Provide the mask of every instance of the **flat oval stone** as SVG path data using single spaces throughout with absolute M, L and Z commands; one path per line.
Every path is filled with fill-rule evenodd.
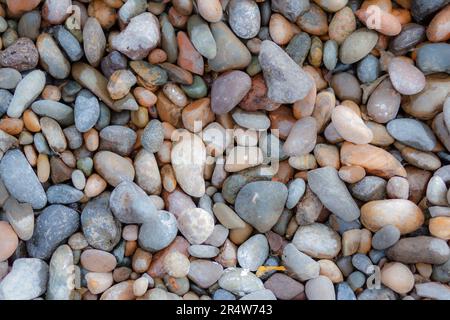
M 306 283 L 305 288 L 305 293 L 309 301 L 310 300 L 335 300 L 335 292 L 333 284 L 329 278 L 322 275 L 318 277 L 310 280 Z
M 141 247 L 151 252 L 156 252 L 165 248 L 169 246 L 175 238 L 178 232 L 177 220 L 173 214 L 167 211 L 161 210 L 157 212 L 157 217 L 152 219 L 147 220 L 141 227 L 139 231 L 139 235 L 138 240 Z
M 432 151 L 436 147 L 437 141 L 435 136 L 433 132 L 427 125 L 420 121 L 413 119 L 402 118 L 404 119 L 395 119 L 391 121 L 387 124 L 387 129 L 390 135 L 400 142 L 404 144 L 420 150 L 427 151 Z
M 387 200 L 370 201 L 361 207 L 361 223 L 367 228 L 372 231 L 377 231 L 387 225 L 393 225 L 398 228 L 401 234 L 408 234 L 418 229 L 424 223 L 424 215 L 420 208 L 411 201 L 402 199 L 391 199 Z
M 208 245 L 191 245 L 188 249 L 190 255 L 199 258 L 211 258 L 216 257 L 219 253 L 219 249 L 216 247 Z
M 214 220 L 211 214 L 204 210 L 200 208 L 186 210 L 178 219 L 178 227 L 180 231 L 190 243 L 195 244 L 201 244 L 207 240 L 212 233 L 214 229 Z
M 310 50 L 311 44 L 311 39 L 309 35 L 305 32 L 301 32 L 293 37 L 285 49 L 287 54 L 299 65 L 302 66 Z
M 108 81 L 99 71 L 89 65 L 84 63 L 79 62 L 72 65 L 72 75 L 73 79 L 92 92 L 108 106 L 111 107 L 113 106 L 113 101 L 110 96 L 107 90 L 107 85 Z
M 244 128 L 259 130 L 267 130 L 270 126 L 270 121 L 268 116 L 262 112 L 254 111 L 247 111 L 237 108 L 232 115 L 233 120 L 240 126 Z
M 426 44 L 420 47 L 417 52 L 417 58 L 416 63 L 418 68 L 425 74 L 428 74 L 442 72 L 450 73 L 450 44 L 446 43 L 433 43 L 431 44 Z
M 372 131 L 367 127 L 359 116 L 351 109 L 345 106 L 340 105 L 334 108 L 331 116 L 332 122 L 335 128 L 341 137 L 348 141 L 352 142 L 356 144 L 366 144 L 371 142 L 373 138 Z
M 249 183 L 240 190 L 235 201 L 235 211 L 242 219 L 256 228 L 260 232 L 267 232 L 275 225 L 283 210 L 288 194 L 287 187 L 281 183 L 268 181 L 259 181 Z
M 244 39 L 249 39 L 255 37 L 258 33 L 260 28 L 261 20 L 260 12 L 257 3 L 251 0 L 231 0 L 227 7 L 229 16 L 228 17 L 228 21 L 232 29 L 237 36 Z
M 79 132 L 86 132 L 93 128 L 97 122 L 100 115 L 100 106 L 98 101 L 96 97 L 92 93 L 87 90 L 82 90 L 77 96 L 75 103 L 74 112 L 75 125 Z
M 251 61 L 251 55 L 247 48 L 223 22 L 215 22 L 210 25 L 211 31 L 215 40 L 217 48 L 217 53 L 214 58 L 209 58 L 208 61 L 209 66 L 213 71 L 220 72 L 235 69 L 242 69 L 248 66 Z
M 247 94 L 251 87 L 251 78 L 245 73 L 241 71 L 232 71 L 217 78 L 213 83 L 211 90 L 211 108 L 214 113 L 221 115 L 230 112 Z
M 354 13 L 350 7 L 345 6 L 345 7 L 335 13 L 329 24 L 329 33 L 330 39 L 335 40 L 340 46 L 344 42 L 346 38 L 354 32 L 356 28 L 356 19 Z
M 380 73 L 380 64 L 378 59 L 374 56 L 370 54 L 363 59 L 358 63 L 357 70 L 358 79 L 362 82 L 365 83 L 369 83 L 375 81 L 378 77 Z
M 378 40 L 378 34 L 374 31 L 363 28 L 355 31 L 347 37 L 340 47 L 340 61 L 345 64 L 352 64 L 362 59 L 370 53 L 370 52 L 375 46 Z
M 223 267 L 216 262 L 205 260 L 198 259 L 191 262 L 190 269 L 188 274 L 188 278 L 194 283 L 201 288 L 207 288 L 216 283 L 223 274 Z
M 19 201 L 31 204 L 34 209 L 41 209 L 47 204 L 47 198 L 45 192 L 34 171 L 23 154 L 20 150 L 14 149 L 16 150 L 9 150 L 3 157 L 0 163 L 0 175 L 10 195 Z
M 45 73 L 40 70 L 35 70 L 26 75 L 18 84 L 15 90 L 14 95 L 9 105 L 7 113 L 9 117 L 15 118 L 19 118 L 22 114 L 24 110 L 28 108 L 35 99 L 40 95 L 44 88 L 46 80 Z
M 160 194 L 162 186 L 160 173 L 156 159 L 153 153 L 149 153 L 149 152 L 145 150 L 141 150 L 136 156 L 134 160 L 134 165 L 136 173 L 136 183 L 145 191 L 150 194 Z
M 449 6 L 447 6 L 434 16 L 428 27 L 427 32 L 427 37 L 430 41 L 435 42 L 442 42 L 446 41 L 450 39 L 450 31 L 448 21 L 450 15 L 450 11 Z
M 390 80 L 386 79 L 378 85 L 376 89 L 372 93 L 367 103 L 367 109 L 368 113 L 373 119 L 375 121 L 379 123 L 385 123 L 395 118 L 399 110 L 401 101 L 401 97 L 399 93 L 394 89 Z
M 397 176 L 406 177 L 407 175 L 405 170 L 398 160 L 388 152 L 381 148 L 370 145 L 357 145 L 347 142 L 342 145 L 340 154 L 342 163 L 346 165 L 355 165 L 363 167 L 367 173 L 373 174 L 385 178 L 390 178 L 397 175 Z
M 301 252 L 291 243 L 288 243 L 283 250 L 282 259 L 283 265 L 293 274 L 293 278 L 297 279 L 301 281 L 306 281 L 315 278 L 319 277 L 320 267 L 319 263 L 307 255 Z
M 46 193 L 47 195 L 47 199 L 50 204 L 67 204 L 74 203 L 79 201 L 83 198 L 84 194 L 77 189 L 65 184 L 58 185 L 53 185 L 48 188 Z
M 283 150 L 286 155 L 291 156 L 299 156 L 310 153 L 314 148 L 316 143 L 317 135 L 317 123 L 314 117 L 306 117 L 299 120 L 293 125 L 287 138 L 283 146 Z
M 263 265 L 269 253 L 269 245 L 265 236 L 260 234 L 251 237 L 242 244 L 239 247 L 237 251 L 237 257 L 239 264 L 242 268 L 247 269 L 251 271 L 256 271 L 259 267 Z
M 37 50 L 38 48 L 41 63 L 44 69 L 51 74 L 54 78 L 59 79 L 64 79 L 68 77 L 70 73 L 71 67 L 70 63 L 65 57 L 59 48 L 56 42 L 50 34 L 44 33 L 38 37 L 37 42 Z
M 292 240 L 297 249 L 313 258 L 322 259 L 331 259 L 337 256 L 341 249 L 341 239 L 337 232 L 323 224 L 314 223 L 306 226 L 300 226 L 297 230 Z
M 441 264 L 445 263 L 450 258 L 450 249 L 445 240 L 427 236 L 418 236 L 416 237 L 410 237 L 401 239 L 392 247 L 388 249 L 386 253 L 388 258 L 391 260 L 409 264 L 412 263 L 418 263 Z
M 55 37 L 55 39 L 64 51 L 68 57 L 72 62 L 78 61 L 84 56 L 84 52 L 80 44 L 75 36 L 63 26 L 56 26 L 51 30 L 51 34 Z
M 422 42 L 425 38 L 425 27 L 421 25 L 414 23 L 408 23 L 402 27 L 402 31 L 397 36 L 392 39 L 390 43 L 389 50 L 396 55 L 402 55 L 406 54 L 409 50 L 413 49 L 418 43 Z
M 98 21 L 95 17 L 91 17 L 86 20 L 84 25 L 83 32 L 83 43 L 85 55 L 87 60 L 92 66 L 97 67 L 100 63 L 106 48 L 106 38 L 104 34 L 103 29 Z
M 353 196 L 358 200 L 366 202 L 376 200 L 383 200 L 386 196 L 386 184 L 387 186 L 386 180 L 376 176 L 367 176 L 362 179 L 356 183 L 350 185 L 349 187 Z
M 426 19 L 432 14 L 447 4 L 448 3 L 444 0 L 416 0 L 411 3 L 411 14 L 417 22 L 422 22 Z
M 12 68 L 1 68 L 0 71 L 0 88 L 3 89 L 15 89 L 18 84 L 22 79 L 22 75 L 16 70 Z
M 94 272 L 111 272 L 117 266 L 117 261 L 114 255 L 105 251 L 94 249 L 87 249 L 81 254 L 80 259 L 81 266 L 85 269 Z
M 115 187 L 124 181 L 134 181 L 135 171 L 131 162 L 120 156 L 112 152 L 108 151 L 100 151 L 95 154 L 94 159 L 94 166 L 96 171 L 110 184 Z
M 289 55 L 281 48 L 273 42 L 268 40 L 262 42 L 258 59 L 261 66 L 268 89 L 268 97 L 273 101 L 279 103 L 293 103 L 306 97 L 313 85 L 311 79 L 301 67 L 293 61 Z
M 203 172 L 206 161 L 206 149 L 201 139 L 196 135 L 187 132 L 183 132 L 180 138 L 182 140 L 177 142 L 172 146 L 171 157 L 172 165 L 176 176 L 177 182 L 184 191 L 191 196 L 196 197 L 201 197 L 205 192 L 205 182 L 203 176 Z
M 401 235 L 399 229 L 393 225 L 386 225 L 376 232 L 372 238 L 372 247 L 378 250 L 383 250 L 388 248 L 392 246 L 399 240 Z
M 74 287 L 70 285 L 75 276 L 74 256 L 71 248 L 67 245 L 62 245 L 56 249 L 51 258 L 49 266 L 49 277 L 46 298 L 48 300 L 69 300 L 74 299 L 75 295 Z
M 70 236 L 78 230 L 79 226 L 79 215 L 75 210 L 61 205 L 57 204 L 46 207 L 37 218 L 35 229 L 33 236 L 27 243 L 27 250 L 31 257 L 43 259 L 48 259 L 57 247 Z
M 196 15 L 192 15 L 189 19 L 187 24 L 187 28 L 190 40 L 198 52 L 203 56 L 208 59 L 214 59 L 217 54 L 217 48 L 215 40 L 208 25 L 200 16 Z
M 395 58 L 390 61 L 388 68 L 389 73 L 391 81 L 395 89 L 400 93 L 406 95 L 413 95 L 418 93 L 422 91 L 425 87 L 426 82 L 425 77 L 421 71 L 414 66 L 400 58 Z
M 33 112 L 42 117 L 48 117 L 53 119 L 63 126 L 70 125 L 74 123 L 74 112 L 73 108 L 65 104 L 51 100 L 40 100 L 32 103 L 31 108 Z

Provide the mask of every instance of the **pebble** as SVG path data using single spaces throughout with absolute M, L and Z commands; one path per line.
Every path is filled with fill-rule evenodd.
M 358 182 L 354 184 L 350 185 L 350 190 L 353 196 L 357 199 L 365 202 L 384 199 L 386 195 L 386 186 L 387 184 L 385 180 L 379 177 L 373 176 L 366 176 Z
M 84 194 L 80 191 L 68 185 L 62 184 L 58 185 L 53 185 L 48 188 L 46 192 L 47 196 L 47 199 L 50 204 L 67 204 L 74 203 L 79 201 L 83 198 Z
M 159 120 L 151 120 L 145 128 L 141 138 L 141 143 L 145 150 L 151 153 L 155 153 L 159 151 L 163 143 L 164 138 L 163 127 Z
M 426 125 L 420 121 L 413 119 L 408 119 L 397 119 L 390 121 L 387 125 L 387 129 L 390 135 L 402 143 L 417 149 L 424 151 L 429 151 L 433 150 L 436 146 L 437 142 L 436 138 L 432 130 Z
M 260 12 L 257 4 L 253 1 L 249 0 L 239 1 L 235 0 L 231 0 L 227 7 L 228 12 L 229 16 L 229 22 L 230 26 L 236 35 L 241 38 L 246 39 L 250 39 L 254 37 L 258 34 L 260 28 L 261 20 Z
M 47 204 L 47 198 L 43 188 L 33 170 L 22 152 L 16 149 L 17 150 L 9 150 L 3 157 L 0 163 L 0 175 L 9 193 L 16 199 L 21 202 L 30 203 L 34 209 L 41 209 Z
M 450 234 L 448 230 L 450 230 L 448 228 L 450 221 L 449 217 L 436 217 L 429 220 L 429 228 L 431 235 L 446 240 L 450 239 Z
M 387 257 L 391 260 L 406 263 L 419 263 L 442 264 L 446 262 L 450 256 L 450 250 L 445 241 L 437 238 L 426 236 L 419 236 L 415 237 L 405 238 L 399 240 L 396 244 L 387 250 Z
M 424 217 L 422 211 L 412 201 L 401 199 L 392 199 L 388 200 L 382 200 L 367 202 L 361 209 L 361 221 L 370 231 L 376 231 L 385 226 L 391 224 L 398 228 L 401 234 L 406 234 L 417 230 L 423 223 Z
M 439 300 L 448 300 L 450 297 L 450 291 L 447 286 L 444 285 L 440 283 L 434 282 L 427 282 L 429 283 L 424 283 L 416 284 L 415 287 L 417 295 L 427 298 Z
M 299 120 L 293 125 L 285 142 L 283 146 L 283 150 L 286 155 L 293 156 L 299 156 L 307 154 L 311 152 L 314 148 L 316 144 L 317 136 L 317 121 L 312 117 L 306 117 Z
M 280 273 L 274 273 L 269 279 L 264 282 L 264 288 L 271 290 L 276 297 L 281 300 L 290 300 L 297 296 L 303 292 L 304 292 L 304 285 L 298 282 L 284 274 Z
M 117 262 L 115 257 L 110 253 L 103 251 L 95 249 L 89 249 L 84 251 L 81 255 L 80 260 L 82 267 L 89 271 L 96 272 L 100 272 L 104 273 L 107 272 L 111 272 L 116 266 Z
M 450 72 L 450 61 L 449 56 L 450 48 L 450 44 L 444 43 L 432 43 L 421 46 L 417 53 L 417 61 L 416 59 L 417 66 L 424 74 L 428 74 L 442 72 Z
M 75 295 L 74 287 L 76 278 L 74 264 L 74 259 L 72 251 L 68 245 L 62 245 L 56 249 L 51 258 L 49 265 L 49 272 L 46 297 L 47 300 L 70 300 L 74 299 Z
M 76 211 L 63 205 L 55 204 L 45 208 L 40 215 L 36 219 L 34 232 L 32 238 L 27 243 L 28 254 L 35 258 L 48 259 L 57 247 L 70 236 L 78 230 L 79 226 L 79 217 Z
M 44 88 L 45 84 L 45 73 L 39 70 L 35 70 L 26 75 L 18 84 L 15 90 L 14 95 L 9 105 L 7 113 L 9 117 L 18 118 L 22 115 L 23 111 L 28 108 L 31 104 L 40 94 Z
M 267 40 L 262 42 L 259 57 L 259 62 L 263 71 L 268 89 L 268 97 L 273 101 L 279 103 L 293 103 L 298 100 L 303 99 L 308 93 L 312 86 L 312 81 L 300 67 L 277 45 L 270 41 Z M 280 78 L 282 74 L 282 79 Z
M 114 187 L 125 181 L 132 181 L 135 175 L 135 171 L 132 164 L 124 158 L 112 152 L 108 151 L 101 151 L 96 153 L 94 157 L 94 166 L 96 171 L 110 184 Z
M 219 249 L 216 247 L 208 245 L 191 245 L 188 250 L 190 255 L 195 257 L 197 258 L 206 259 L 216 257 L 219 253 Z
M 341 137 L 348 141 L 352 142 L 356 144 L 366 144 L 371 142 L 373 138 L 372 131 L 367 127 L 359 116 L 351 109 L 345 106 L 340 105 L 334 108 L 331 116 L 332 122 L 335 128 Z
M 187 26 L 189 37 L 193 45 L 199 53 L 203 56 L 208 59 L 214 59 L 217 54 L 217 48 L 216 44 L 215 39 L 208 25 L 200 16 L 196 15 L 192 15 L 188 21 Z
M 51 34 L 53 35 L 55 39 L 69 58 L 69 60 L 73 62 L 78 61 L 84 56 L 84 52 L 80 44 L 75 36 L 69 31 L 65 28 L 61 26 L 56 26 L 51 30 Z
M 105 196 L 102 196 L 90 202 L 86 205 L 81 214 L 81 226 L 85 237 L 90 246 L 101 250 L 110 251 L 119 243 L 121 232 L 120 224 L 114 217 L 109 208 L 108 203 L 109 199 Z
M 289 43 L 286 48 L 286 52 L 298 65 L 302 66 L 310 50 L 311 44 L 311 38 L 307 33 L 301 32 L 296 35 L 294 35 Z
M 59 48 L 56 42 L 50 34 L 44 33 L 38 37 L 36 44 L 42 66 L 50 75 L 57 79 L 64 79 L 68 77 L 70 73 L 71 69 L 70 63 L 65 57 Z
M 42 295 L 46 290 L 47 286 L 49 266 L 42 260 L 34 258 L 21 258 L 14 261 L 12 269 L 2 280 L 0 284 L 0 299 L 5 300 L 32 300 Z
M 239 264 L 242 268 L 247 269 L 251 271 L 255 271 L 262 265 L 263 265 L 269 253 L 269 245 L 265 236 L 261 235 L 256 235 L 251 237 L 242 244 L 239 247 L 237 251 L 237 257 Z
M 323 276 L 318 276 L 318 277 L 307 281 L 305 287 L 305 293 L 308 300 L 335 300 L 335 293 L 333 283 L 327 277 Z
M 354 293 L 352 288 L 349 286 L 347 282 L 342 282 L 338 284 L 336 288 L 336 300 L 356 300 L 356 297 Z
M 21 240 L 27 241 L 32 237 L 34 229 L 34 214 L 33 209 L 30 204 L 26 203 L 19 203 L 15 198 L 9 197 L 3 205 L 4 212 L 7 219 L 14 231 Z M 13 240 L 14 238 L 13 234 L 9 233 L 9 240 Z M 4 232 L 5 235 L 8 235 L 8 232 Z M 1 241 L 4 243 L 9 243 L 6 241 Z M 0 258 L 0 260 L 6 260 L 1 258 Z M 11 244 L 16 242 L 12 241 Z
M 211 23 L 210 28 L 216 44 L 217 52 L 214 58 L 208 58 L 208 64 L 212 71 L 220 72 L 236 69 L 241 69 L 247 67 L 250 63 L 251 59 L 251 55 L 247 48 L 223 22 L 214 22 L 216 23 Z
M 215 203 L 213 207 L 214 214 L 215 216 L 219 221 L 222 225 L 229 229 L 233 229 L 244 228 L 245 226 L 245 222 L 229 207 L 226 204 L 222 203 Z
M 394 245 L 400 238 L 401 234 L 399 229 L 393 225 L 386 225 L 383 227 L 375 233 L 372 239 L 372 247 L 375 249 L 379 250 L 383 250 L 388 248 Z
M 260 181 L 248 183 L 240 190 L 235 201 L 235 211 L 242 219 L 254 227 L 260 232 L 267 232 L 274 226 L 281 214 L 287 198 L 288 192 L 287 187 L 278 182 Z
M 369 83 L 375 81 L 379 76 L 381 71 L 380 68 L 380 64 L 378 59 L 374 56 L 370 54 L 363 59 L 358 63 L 357 68 L 357 75 L 359 80 L 363 83 Z
M 190 243 L 195 244 L 200 244 L 206 241 L 213 232 L 214 228 L 214 221 L 212 217 L 209 213 L 204 210 L 199 208 L 186 210 L 178 219 L 178 227 L 180 231 L 186 238 Z
M 365 57 L 375 46 L 378 40 L 378 35 L 376 32 L 363 28 L 355 31 L 348 36 L 342 44 L 340 48 L 340 61 L 345 64 L 352 64 L 359 61 Z
M 5 221 L 0 221 L 0 229 L 1 233 L 0 240 L 1 238 L 0 255 L 0 261 L 7 261 L 8 258 L 13 255 L 13 254 L 18 246 L 19 242 L 17 235 L 9 223 Z
M 418 93 L 422 91 L 425 87 L 426 81 L 425 77 L 421 71 L 414 66 L 400 58 L 393 58 L 390 62 L 388 68 L 390 78 L 395 89 L 400 93 L 404 95 L 413 95 Z
M 293 209 L 299 202 L 305 193 L 306 189 L 306 185 L 304 180 L 302 179 L 297 178 L 292 181 L 288 186 L 288 197 L 286 203 L 286 208 L 291 209 Z
M 251 86 L 251 79 L 247 74 L 241 71 L 232 71 L 217 78 L 214 82 L 211 88 L 211 108 L 214 113 L 220 115 L 227 113 L 237 106 L 250 90 Z
M 178 232 L 177 221 L 174 215 L 168 211 L 160 210 L 157 217 L 146 223 L 142 225 L 139 231 L 139 244 L 145 249 L 151 252 L 156 252 L 169 246 L 175 238 Z
M 15 89 L 18 84 L 22 79 L 22 75 L 16 70 L 12 68 L 1 68 L 0 71 L 0 88 L 3 89 Z
M 25 38 L 20 38 L 7 48 L 0 53 L 0 66 L 15 69 L 20 72 L 34 69 L 38 65 L 39 59 L 39 54 L 38 50 L 32 40 Z
M 305 0 L 296 0 L 292 1 L 282 0 L 275 0 L 271 2 L 271 8 L 273 11 L 281 13 L 294 23 L 299 16 L 306 12 L 310 7 L 309 1 Z
M 244 269 L 238 268 L 226 269 L 223 274 L 220 278 L 218 282 L 220 287 L 237 295 L 242 297 L 250 293 L 264 289 L 264 286 L 261 280 L 252 273 Z
M 376 89 L 371 94 L 367 103 L 367 109 L 368 113 L 373 119 L 375 121 L 379 123 L 386 123 L 395 118 L 396 117 L 400 107 L 401 98 L 400 94 L 395 91 L 390 80 L 386 79 L 378 85 Z
M 140 60 L 146 57 L 152 49 L 154 49 L 160 41 L 160 32 L 158 20 L 151 12 L 146 12 L 132 18 L 126 28 L 119 34 L 112 39 L 111 44 L 114 49 L 119 51 L 133 60 Z
M 358 218 L 360 214 L 358 207 L 352 198 L 345 185 L 339 178 L 337 170 L 331 167 L 326 167 L 324 168 L 316 169 L 308 172 L 308 182 L 311 189 L 328 209 L 338 216 L 346 221 L 352 221 Z M 341 200 L 345 198 L 345 202 Z M 340 195 L 337 198 L 336 195 Z
M 315 278 L 319 276 L 320 268 L 319 263 L 314 260 L 307 255 L 299 251 L 294 245 L 290 243 L 284 247 L 282 258 L 283 263 L 289 271 L 293 274 L 295 278 L 301 281 L 306 281 Z
M 401 294 L 405 294 L 409 292 L 413 289 L 415 281 L 414 277 L 412 273 L 408 267 L 401 263 L 395 262 L 386 264 L 381 271 L 381 281 L 384 285 L 388 287 L 394 291 Z

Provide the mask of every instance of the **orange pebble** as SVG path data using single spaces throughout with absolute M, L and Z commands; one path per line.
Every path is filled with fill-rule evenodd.
M 165 62 L 167 59 L 167 54 L 161 49 L 158 48 L 151 51 L 148 57 L 148 61 L 152 64 L 157 64 Z
M 24 123 L 21 119 L 9 118 L 5 118 L 0 120 L 0 129 L 11 135 L 17 135 L 21 133 L 24 127 Z
M 41 128 L 38 116 L 31 110 L 29 109 L 23 113 L 23 119 L 25 127 L 27 130 L 34 133 L 42 131 L 41 130 Z

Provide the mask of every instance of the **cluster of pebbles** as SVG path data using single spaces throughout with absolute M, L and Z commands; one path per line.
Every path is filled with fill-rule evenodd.
M 450 3 L 445 0 L 5 0 L 0 3 L 0 299 L 275 300 L 450 299 L 450 43 Z

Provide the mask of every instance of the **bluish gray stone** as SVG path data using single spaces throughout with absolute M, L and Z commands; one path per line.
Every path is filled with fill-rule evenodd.
M 361 272 L 359 271 L 354 271 L 348 276 L 346 281 L 347 281 L 351 289 L 355 290 L 359 288 L 361 288 L 365 285 L 366 279 L 365 275 Z
M 358 61 L 357 70 L 357 75 L 359 80 L 363 83 L 369 83 L 374 81 L 379 77 L 380 71 L 380 67 L 379 60 L 374 56 L 370 54 L 363 59 L 359 62 Z
M 21 258 L 14 261 L 11 272 L 8 273 L 5 278 L 0 281 L 0 300 L 31 300 L 40 296 L 45 292 L 47 287 L 48 273 L 49 269 L 47 263 L 42 260 L 33 258 Z
M 83 210 L 81 216 L 81 224 L 84 235 L 90 246 L 100 250 L 110 251 L 118 244 L 121 238 L 121 223 L 115 219 L 109 207 L 109 194 L 107 193 L 101 195 L 88 203 Z
M 59 184 L 57 185 L 53 185 L 48 188 L 46 192 L 47 196 L 47 199 L 50 204 L 67 204 L 74 203 L 79 201 L 83 198 L 84 194 L 83 192 L 73 187 L 66 184 Z
M 273 11 L 281 13 L 283 15 L 292 22 L 295 22 L 298 17 L 307 11 L 310 7 L 310 0 L 271 0 L 271 7 Z
M 155 252 L 163 249 L 169 245 L 175 238 L 177 234 L 178 230 L 177 223 L 175 216 L 171 213 L 163 210 L 159 210 L 156 216 L 146 220 L 146 221 L 140 228 L 138 240 L 141 247 L 151 252 Z
M 379 289 L 365 289 L 362 293 L 358 295 L 358 300 L 396 300 L 397 298 L 396 294 L 390 289 L 383 286 Z
M 337 42 L 333 40 L 329 40 L 325 42 L 325 43 L 323 51 L 323 62 L 326 68 L 331 71 L 334 70 L 337 64 L 338 60 L 338 52 L 339 48 Z
M 288 193 L 287 187 L 283 184 L 279 182 L 265 181 L 258 181 L 256 182 L 252 182 L 244 186 L 238 193 L 235 204 L 235 211 L 245 221 L 256 228 L 259 232 L 263 233 L 268 231 L 275 225 L 283 210 L 285 205 Z
M 353 197 L 359 200 L 366 202 L 377 200 L 381 200 L 385 198 L 386 192 L 387 181 L 377 176 L 367 176 L 358 182 L 349 186 L 351 193 Z
M 79 226 L 79 214 L 74 210 L 62 205 L 51 205 L 44 209 L 36 219 L 35 230 L 32 238 L 27 243 L 27 249 L 30 256 L 35 258 L 46 259 L 50 258 L 54 250 L 65 240 L 78 230 Z
M 149 122 L 145 128 L 142 135 L 141 142 L 144 149 L 151 153 L 155 153 L 158 152 L 162 145 L 164 140 L 164 130 L 162 124 L 159 120 L 154 119 Z
M 6 151 L 0 163 L 0 176 L 11 196 L 12 196 L 20 202 L 25 202 L 30 204 L 35 209 L 41 209 L 47 204 L 47 197 L 43 188 L 30 164 L 22 152 L 17 149 Z
M 74 114 L 73 109 L 69 106 L 62 103 L 50 100 L 40 100 L 32 103 L 31 108 L 33 112 L 42 117 L 49 117 L 57 121 L 60 125 L 64 126 L 68 126 L 74 124 Z
M 363 254 L 359 253 L 356 254 L 352 256 L 352 263 L 355 268 L 360 271 L 367 275 L 371 275 L 370 269 L 369 267 L 373 265 L 373 263 L 370 259 L 370 258 Z
M 213 300 L 236 300 L 236 297 L 230 292 L 226 290 L 219 288 L 214 292 L 212 296 Z
M 432 43 L 430 44 L 426 44 L 420 47 L 417 51 L 417 57 L 416 62 L 417 66 L 423 73 L 428 74 L 443 72 L 450 73 L 450 44 L 446 43 Z
M 289 43 L 286 48 L 286 52 L 298 65 L 302 66 L 310 50 L 311 46 L 311 38 L 308 34 L 304 32 L 300 32 L 300 33 L 294 36 Z
M 78 61 L 84 56 L 84 52 L 79 42 L 72 33 L 62 26 L 58 25 L 52 29 L 52 33 L 59 45 L 63 50 L 72 62 Z
M 379 250 L 383 250 L 388 248 L 395 244 L 400 238 L 401 235 L 399 229 L 393 225 L 387 225 L 382 228 L 376 232 L 372 238 L 372 247 L 375 249 Z
M 436 137 L 431 129 L 426 124 L 421 121 L 414 119 L 406 118 L 401 119 L 395 119 L 389 122 L 386 127 L 390 135 L 398 141 L 408 146 L 424 151 L 432 151 L 436 147 L 437 143 Z
M 336 285 L 336 292 L 337 292 L 336 296 L 336 300 L 356 300 L 356 297 L 353 291 L 347 282 L 342 282 Z
M 346 221 L 353 221 L 360 217 L 360 211 L 354 200 L 350 194 L 344 182 L 339 177 L 336 169 L 332 167 L 323 167 L 323 168 L 312 170 L 308 172 L 308 185 L 321 201 L 326 208 L 339 217 Z
M 295 207 L 303 196 L 306 190 L 306 185 L 304 180 L 300 178 L 296 178 L 289 183 L 288 188 L 288 197 L 286 203 L 286 208 L 291 209 Z
M 260 28 L 261 22 L 261 17 L 259 9 L 258 4 L 252 0 L 231 0 L 228 4 L 227 8 L 228 10 L 228 21 L 232 29 L 237 36 L 244 39 L 249 39 L 255 37 L 258 33 Z
M 9 91 L 4 89 L 0 89 L 0 116 L 2 116 L 6 113 L 13 96 Z
M 237 259 L 239 264 L 242 268 L 247 269 L 251 271 L 256 271 L 259 267 L 263 265 L 269 253 L 269 245 L 267 240 L 265 236 L 261 234 L 258 234 L 251 237 L 239 246 L 237 253 Z
M 86 132 L 93 128 L 97 122 L 100 115 L 100 108 L 98 100 L 89 90 L 83 89 L 77 96 L 75 103 L 74 113 L 75 121 L 76 128 L 81 132 Z

